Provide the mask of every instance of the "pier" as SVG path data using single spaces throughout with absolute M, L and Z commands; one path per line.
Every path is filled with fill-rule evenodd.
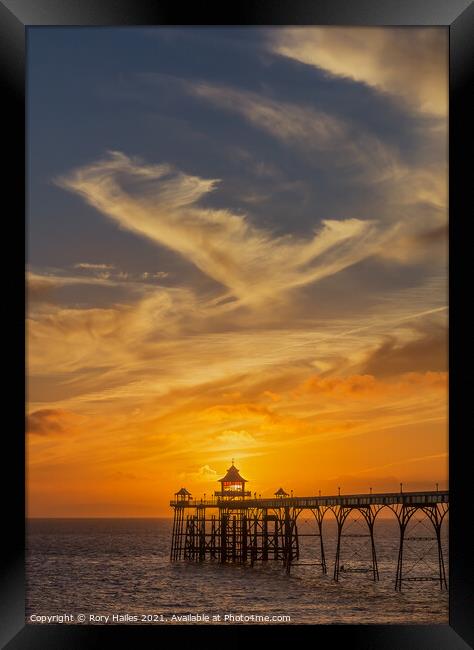
M 238 563 L 253 566 L 258 562 L 278 561 L 289 575 L 292 566 L 300 564 L 300 537 L 313 538 L 318 560 L 311 562 L 325 575 L 329 571 L 323 536 L 324 519 L 330 512 L 334 516 L 337 528 L 336 552 L 331 572 L 335 582 L 351 573 L 366 573 L 375 581 L 379 580 L 376 541 L 374 535 L 374 526 L 377 517 L 383 509 L 389 508 L 398 520 L 399 536 L 397 566 L 394 581 L 395 589 L 401 591 L 403 583 L 413 581 L 436 581 L 441 589 L 447 589 L 446 573 L 442 546 L 441 529 L 449 509 L 449 491 L 429 491 L 403 492 L 401 487 L 400 492 L 320 496 L 290 496 L 281 488 L 270 498 L 258 498 L 245 488 L 246 481 L 232 462 L 213 498 L 195 500 L 187 489 L 181 488 L 170 503 L 174 513 L 170 557 L 171 561 Z M 436 547 L 437 565 L 435 573 L 418 575 L 406 572 L 404 560 L 408 549 L 415 549 L 421 562 L 428 548 Z M 349 554 L 344 558 L 344 543 L 354 539 L 366 542 L 366 566 L 352 566 Z M 298 533 L 298 519 L 304 511 L 314 518 L 313 533 Z M 421 515 L 427 523 L 422 529 L 423 534 L 413 534 L 408 531 L 411 520 Z M 348 521 L 355 512 L 364 526 L 352 533 Z

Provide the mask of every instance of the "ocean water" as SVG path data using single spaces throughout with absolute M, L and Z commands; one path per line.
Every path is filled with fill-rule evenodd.
M 86 624 L 152 624 L 227 623 L 266 624 L 259 616 L 279 617 L 266 622 L 293 624 L 333 624 L 400 623 L 431 624 L 448 622 L 448 594 L 434 581 L 406 582 L 401 593 L 394 590 L 398 545 L 398 523 L 393 520 L 377 519 L 375 535 L 380 581 L 373 582 L 369 573 L 345 573 L 337 584 L 332 578 L 335 552 L 336 529 L 334 520 L 328 519 L 324 525 L 324 537 L 328 574 L 322 575 L 320 566 L 310 565 L 319 559 L 319 538 L 305 537 L 300 538 L 300 561 L 310 564 L 294 566 L 288 577 L 280 564 L 272 561 L 254 566 L 222 565 L 208 561 L 198 564 L 169 562 L 172 519 L 34 519 L 27 522 L 27 623 L 38 622 L 38 616 L 72 616 L 56 622 L 76 623 L 84 616 Z M 433 576 L 438 572 L 437 547 L 432 540 L 406 542 L 405 564 L 407 576 Z M 341 563 L 347 568 L 364 568 L 370 565 L 369 539 L 362 537 L 346 537 L 342 541 Z M 432 535 L 427 522 L 413 520 L 414 535 Z M 314 520 L 300 516 L 299 533 L 315 532 Z M 358 518 L 347 523 L 347 532 L 364 532 Z M 443 550 L 448 575 L 447 526 L 443 526 Z M 198 620 L 177 618 L 190 615 L 210 618 Z

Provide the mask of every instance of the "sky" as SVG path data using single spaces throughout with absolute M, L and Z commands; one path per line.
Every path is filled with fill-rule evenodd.
M 280 486 L 296 495 L 389 491 L 447 488 L 448 475 L 447 348 L 447 114 L 448 110 L 447 33 L 445 28 L 276 27 L 272 28 L 55 28 L 28 27 L 27 458 L 28 515 L 34 517 L 128 517 L 169 516 L 172 494 L 184 485 L 196 498 L 212 494 L 234 458 L 251 491 L 270 497 Z

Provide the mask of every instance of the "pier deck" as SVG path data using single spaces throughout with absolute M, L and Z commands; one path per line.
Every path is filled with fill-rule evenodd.
M 289 574 L 292 564 L 300 564 L 300 537 L 314 537 L 318 557 L 310 565 L 318 565 L 324 575 L 328 572 L 323 536 L 323 523 L 327 513 L 332 513 L 337 523 L 337 539 L 333 575 L 334 580 L 351 573 L 369 574 L 373 580 L 379 580 L 374 524 L 377 517 L 384 508 L 389 508 L 397 519 L 400 533 L 397 566 L 394 582 L 396 590 L 401 590 L 403 582 L 436 580 L 442 589 L 447 589 L 446 575 L 441 538 L 441 528 L 449 508 L 449 491 L 428 491 L 310 496 L 279 496 L 271 498 L 252 497 L 250 492 L 244 490 L 246 480 L 241 480 L 242 493 L 235 496 L 225 491 L 226 482 L 222 479 L 222 489 L 211 499 L 193 499 L 188 491 L 182 488 L 170 503 L 174 511 L 174 516 L 170 560 L 201 562 L 207 559 L 224 563 L 232 562 L 253 565 L 257 562 L 279 561 Z M 422 560 L 429 546 L 437 551 L 437 569 L 430 575 L 411 575 L 405 570 L 404 561 L 407 549 L 414 548 Z M 347 545 L 363 538 L 367 541 L 367 566 L 351 566 L 351 555 Z M 314 533 L 298 533 L 298 518 L 303 511 L 311 512 L 315 521 Z M 345 532 L 346 521 L 351 513 L 358 513 L 366 532 L 353 533 Z M 407 534 L 407 529 L 414 515 L 425 518 L 424 535 Z M 343 551 L 349 559 L 342 563 Z M 234 473 L 230 475 L 233 480 L 241 476 Z

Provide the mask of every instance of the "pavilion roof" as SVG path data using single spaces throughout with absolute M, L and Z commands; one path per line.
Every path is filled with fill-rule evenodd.
M 247 480 L 242 477 L 241 476 L 238 469 L 237 469 L 233 463 L 232 463 L 231 467 L 228 469 L 226 474 L 223 478 L 218 481 L 223 482 L 247 482 Z
M 191 496 L 191 494 L 186 488 L 182 487 L 179 491 L 175 493 L 175 495 L 184 496 Z

